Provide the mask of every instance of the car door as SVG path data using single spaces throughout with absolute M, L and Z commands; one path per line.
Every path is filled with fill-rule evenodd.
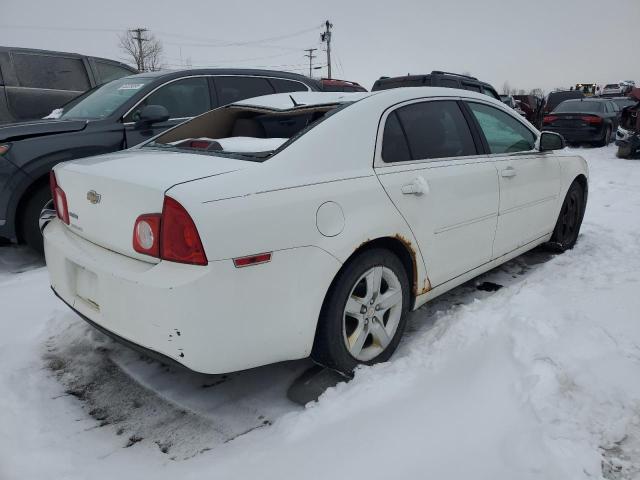
M 490 158 L 494 161 L 498 172 L 500 192 L 500 202 L 496 234 L 493 249 L 493 258 L 500 257 L 549 233 L 553 230 L 556 220 L 556 209 L 560 186 L 560 170 L 559 161 L 553 153 L 540 153 L 535 148 L 537 134 L 522 122 L 516 115 L 490 104 L 474 100 L 468 100 L 464 102 L 477 123 Z
M 123 121 L 125 128 L 125 132 L 127 147 L 136 145 L 182 122 L 211 109 L 211 98 L 207 76 L 192 76 L 172 80 L 153 90 L 124 116 Z M 170 118 L 166 121 L 147 126 L 141 127 L 136 123 L 140 110 L 147 105 L 161 105 L 167 109 Z
M 431 286 L 435 287 L 489 261 L 491 257 L 499 202 L 497 173 L 495 167 L 487 157 L 479 154 L 481 146 L 474 137 L 457 99 L 442 99 L 422 99 L 403 104 L 387 111 L 383 116 L 377 141 L 375 171 L 386 192 L 412 230 L 426 264 Z

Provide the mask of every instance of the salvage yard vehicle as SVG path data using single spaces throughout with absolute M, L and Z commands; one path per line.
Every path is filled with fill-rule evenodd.
M 123 63 L 103 58 L 93 57 L 72 53 L 56 52 L 44 50 L 9 47 L 0 47 L 0 123 L 12 122 L 24 120 L 39 119 L 65 104 L 82 93 L 96 86 L 121 77 L 137 73 L 135 69 Z
M 310 356 L 320 364 L 349 374 L 358 364 L 371 364 L 389 359 L 402 337 L 408 312 L 456 286 L 547 241 L 560 252 L 576 244 L 587 198 L 587 164 L 580 156 L 556 152 L 565 146 L 558 134 L 539 131 L 507 106 L 480 93 L 436 87 L 392 89 L 374 93 L 291 93 L 248 99 L 201 115 L 127 151 L 61 163 L 50 174 L 57 216 L 43 223 L 45 254 L 52 290 L 67 305 L 93 326 L 125 343 L 198 372 L 221 373 Z
M 125 77 L 108 83 L 90 91 L 68 103 L 56 114 L 58 118 L 0 126 L 0 236 L 26 243 L 35 250 L 42 251 L 42 238 L 38 226 L 38 217 L 42 208 L 51 199 L 48 175 L 54 165 L 62 161 L 121 150 L 138 144 L 165 130 L 213 108 L 250 97 L 282 92 L 322 90 L 323 86 L 320 82 L 301 75 L 265 70 L 223 69 L 198 69 L 167 72 L 151 72 Z M 341 88 L 338 83 L 333 88 Z
M 610 143 L 618 126 L 618 107 L 609 100 L 594 98 L 586 98 L 577 100 L 566 100 L 559 105 L 549 114 L 544 116 L 543 123 L 543 129 L 561 134 L 568 143 L 579 143 L 586 142 L 601 146 L 605 146 Z
M 461 89 L 482 93 L 501 101 L 501 97 L 490 84 L 479 80 L 472 76 L 441 71 L 433 71 L 429 74 L 411 75 L 392 77 L 382 77 L 375 82 L 371 91 L 375 91 L 394 88 L 413 87 L 441 87 Z
M 548 113 L 552 111 L 560 104 L 565 100 L 574 99 L 578 99 L 585 98 L 585 96 L 582 92 L 574 90 L 562 90 L 560 91 L 556 91 L 549 93 L 545 100 L 544 109 L 543 108 L 544 113 Z
M 622 110 L 618 129 L 617 128 L 615 143 L 618 147 L 617 156 L 620 158 L 628 158 L 636 155 L 640 153 L 640 89 L 633 88 L 628 98 L 631 104 L 625 106 Z

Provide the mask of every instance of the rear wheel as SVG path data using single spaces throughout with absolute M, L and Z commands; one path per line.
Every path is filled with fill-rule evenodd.
M 372 364 L 388 360 L 397 347 L 404 330 L 410 302 L 410 294 L 408 277 L 400 260 L 390 251 L 383 249 L 372 249 L 357 256 L 340 272 L 325 300 L 319 320 L 312 356 L 315 361 L 330 368 L 349 374 L 359 364 Z
M 20 239 L 26 243 L 31 248 L 39 253 L 43 253 L 43 238 L 39 228 L 39 220 L 40 214 L 45 205 L 51 200 L 51 194 L 48 186 L 42 186 L 33 192 L 31 196 L 26 202 L 22 211 L 22 215 L 19 221 L 19 229 Z
M 562 205 L 560 213 L 549 244 L 552 249 L 556 251 L 563 252 L 574 247 L 578 237 L 584 213 L 585 204 L 584 199 L 584 188 L 575 180 L 569 189 Z
M 605 131 L 603 139 L 598 143 L 598 146 L 606 146 L 610 143 L 612 134 L 612 130 L 611 126 L 608 126 Z

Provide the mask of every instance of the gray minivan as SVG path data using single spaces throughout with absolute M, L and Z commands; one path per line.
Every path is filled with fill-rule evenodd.
M 63 105 L 85 91 L 109 81 L 136 73 L 137 71 L 125 64 L 108 59 L 77 54 L 42 50 L 0 46 L 0 123 L 37 119 L 46 116 L 53 110 Z

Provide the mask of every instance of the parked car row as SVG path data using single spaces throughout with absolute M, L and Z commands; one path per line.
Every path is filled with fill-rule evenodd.
M 265 70 L 219 69 L 200 69 L 181 71 L 146 73 L 120 78 L 92 89 L 53 112 L 52 119 L 1 125 L 0 126 L 0 174 L 0 237 L 23 241 L 35 249 L 42 250 L 42 238 L 38 226 L 38 215 L 50 196 L 48 174 L 57 162 L 122 150 L 138 144 L 182 122 L 211 109 L 247 98 L 276 93 L 306 91 L 361 91 L 365 89 L 356 83 L 342 80 L 315 80 L 301 75 Z

